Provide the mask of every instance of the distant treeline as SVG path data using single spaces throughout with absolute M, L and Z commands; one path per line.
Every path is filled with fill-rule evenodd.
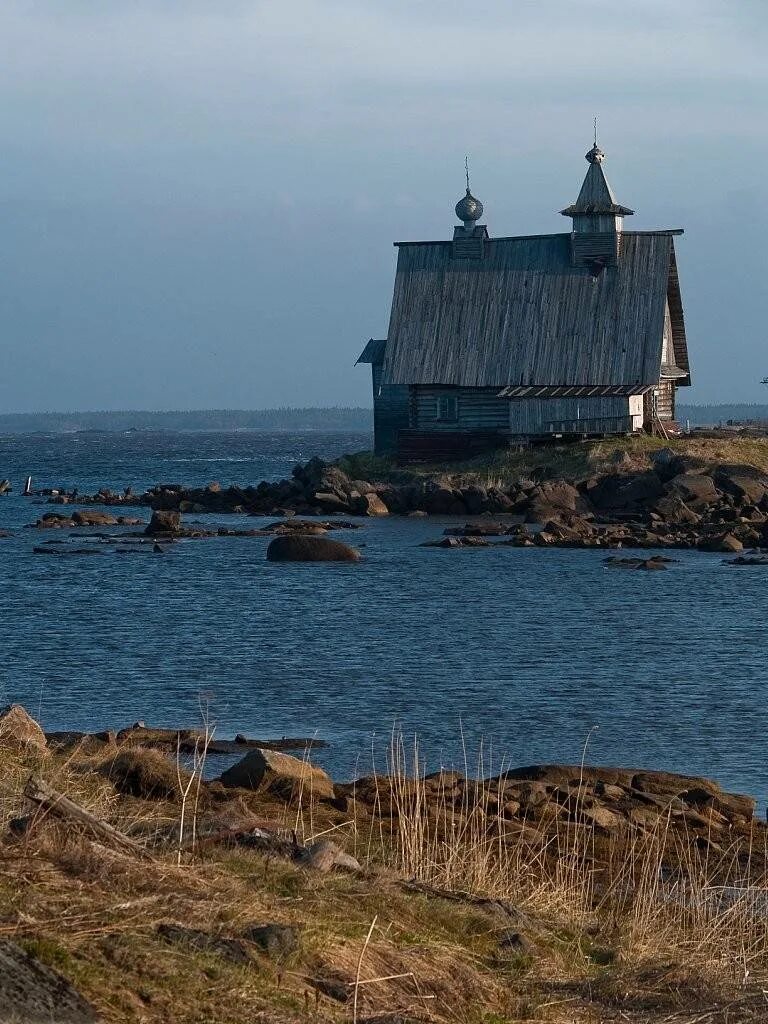
M 0 431 L 8 433 L 49 432 L 67 432 L 83 430 L 123 431 L 133 429 L 204 430 L 266 429 L 279 430 L 372 431 L 372 410 L 358 407 L 298 408 L 287 407 L 267 410 L 202 410 L 157 412 L 147 411 L 97 411 L 93 412 L 0 414 Z
M 82 430 L 123 431 L 133 429 L 146 430 L 232 430 L 243 429 L 371 432 L 372 428 L 372 410 L 360 407 L 297 408 L 286 407 L 274 409 L 254 410 L 121 411 L 27 413 L 0 414 L 0 433 L 67 432 Z M 750 422 L 768 421 L 768 405 L 756 403 L 693 405 L 677 404 L 677 421 L 684 425 L 688 419 L 692 426 L 708 426 L 729 421 Z
M 747 422 L 763 422 L 768 421 L 768 405 L 756 403 L 717 404 L 705 405 L 686 405 L 678 403 L 676 410 L 677 421 L 683 425 L 689 419 L 692 426 L 711 426 L 730 421 Z

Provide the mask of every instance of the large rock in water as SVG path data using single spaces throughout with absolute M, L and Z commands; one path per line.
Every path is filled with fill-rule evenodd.
M 0 713 L 0 747 L 10 747 L 20 750 L 31 748 L 42 750 L 47 750 L 47 743 L 45 735 L 41 727 L 26 711 L 21 705 L 13 704 L 5 707 Z
M 99 1019 L 95 1011 L 64 977 L 34 958 L 18 945 L 0 938 L 0 1003 L 2 1007 L 0 1019 L 11 1024 L 95 1024 Z
M 240 761 L 222 774 L 220 780 L 223 785 L 232 788 L 243 788 L 255 790 L 269 788 L 289 797 L 301 789 L 306 797 L 310 796 L 334 798 L 333 782 L 323 770 L 305 760 L 275 751 L 258 748 L 253 750 Z
M 181 517 L 179 512 L 174 510 L 155 510 L 152 514 L 150 522 L 144 531 L 146 535 L 153 536 L 173 534 L 179 534 L 181 527 Z
M 298 534 L 279 536 L 272 540 L 267 549 L 267 560 L 277 562 L 358 562 L 361 556 L 358 550 L 342 542 L 325 537 Z

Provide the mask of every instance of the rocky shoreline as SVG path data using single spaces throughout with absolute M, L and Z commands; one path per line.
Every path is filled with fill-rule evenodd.
M 449 807 L 459 817 L 481 816 L 490 825 L 503 822 L 505 830 L 533 839 L 552 835 L 565 823 L 591 828 L 598 837 L 620 837 L 636 828 L 653 829 L 663 826 L 671 837 L 678 833 L 715 853 L 741 846 L 756 852 L 768 842 L 768 823 L 755 817 L 756 801 L 750 796 L 726 792 L 710 779 L 655 770 L 587 765 L 539 764 L 514 768 L 483 778 L 452 770 L 441 770 L 414 778 L 384 774 L 368 775 L 347 782 L 335 780 L 309 759 L 310 752 L 328 746 L 323 740 L 291 737 L 264 741 L 239 735 L 233 740 L 214 740 L 201 729 L 148 728 L 143 721 L 117 731 L 44 733 L 22 708 L 12 705 L 0 714 L 0 741 L 11 732 L 25 742 L 68 757 L 113 758 L 109 776 L 119 791 L 146 799 L 174 790 L 171 766 L 178 754 L 227 755 L 229 764 L 221 774 L 202 783 L 214 804 L 230 799 L 226 790 L 247 790 L 291 803 L 320 801 L 332 812 L 396 817 L 418 792 L 426 807 Z M 156 760 L 158 751 L 168 760 Z
M 309 739 L 254 740 L 239 736 L 218 749 L 208 729 L 154 729 L 141 721 L 121 730 L 46 733 L 22 707 L 13 704 L 0 712 L 0 754 L 4 783 L 0 799 L 0 997 L 9 1020 L 89 1024 L 259 1020 L 417 1024 L 454 1020 L 635 1021 L 650 1024 L 696 1019 L 751 1020 L 763 1020 L 768 964 L 766 893 L 768 830 L 751 797 L 726 791 L 709 779 L 650 770 L 567 764 L 541 764 L 473 775 L 465 771 L 408 772 L 396 749 L 391 771 L 340 783 L 309 760 Z M 230 763 L 213 778 L 202 771 L 207 755 L 230 754 Z M 565 991 L 565 1015 L 552 1015 Z
M 492 535 L 513 546 L 673 548 L 734 553 L 768 546 L 768 474 L 747 463 L 710 462 L 665 448 L 653 453 L 650 468 L 638 471 L 619 463 L 609 471 L 577 481 L 560 478 L 548 468 L 536 469 L 507 487 L 455 484 L 446 473 L 428 474 L 400 471 L 383 481 L 356 479 L 339 466 L 316 458 L 295 467 L 290 478 L 246 487 L 187 488 L 180 484 L 157 485 L 140 494 L 103 490 L 91 495 L 51 493 L 47 500 L 56 504 L 99 505 L 111 508 L 146 507 L 157 513 L 231 513 L 258 516 L 308 517 L 435 516 L 496 518 L 497 522 L 478 523 L 476 518 L 463 529 L 446 531 L 457 539 L 440 542 L 442 547 L 483 546 Z M 71 517 L 46 516 L 38 525 L 77 525 L 88 513 L 74 512 Z M 197 529 L 195 535 L 250 535 L 260 531 L 230 531 L 221 527 L 214 530 Z M 755 559 L 735 564 L 763 564 Z

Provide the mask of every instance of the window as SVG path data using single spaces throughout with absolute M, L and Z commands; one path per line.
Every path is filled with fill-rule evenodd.
M 456 422 L 458 419 L 458 398 L 454 395 L 441 395 L 437 397 L 436 418 L 438 421 L 449 422 Z

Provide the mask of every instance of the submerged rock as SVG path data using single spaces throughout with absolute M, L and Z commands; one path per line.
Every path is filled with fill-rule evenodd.
M 611 568 L 652 571 L 655 570 L 663 570 L 667 568 L 667 564 L 676 562 L 676 560 L 659 556 L 654 556 L 648 559 L 634 558 L 622 558 L 613 556 L 603 560 L 603 564 Z
M 271 541 L 267 549 L 267 560 L 277 562 L 358 562 L 361 557 L 360 552 L 347 544 L 325 537 L 298 534 L 279 536 Z

